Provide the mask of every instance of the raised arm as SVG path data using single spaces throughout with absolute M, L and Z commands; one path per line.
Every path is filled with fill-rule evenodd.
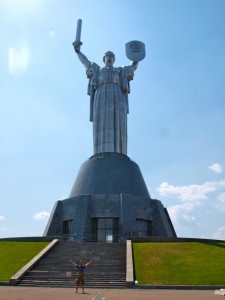
M 73 41 L 73 46 L 76 53 L 78 57 L 81 62 L 85 67 L 87 69 L 89 69 L 91 65 L 91 63 L 88 59 L 80 50 L 80 48 L 82 44 L 83 43 L 79 42 L 77 44 L 76 40 L 74 43 Z
M 131 66 L 133 73 L 137 68 L 138 64 L 139 63 L 135 61 L 131 61 Z
M 85 265 L 86 267 L 91 263 L 92 263 L 93 260 L 91 258 Z
M 69 261 L 72 265 L 77 266 L 78 264 L 74 261 L 71 259 Z

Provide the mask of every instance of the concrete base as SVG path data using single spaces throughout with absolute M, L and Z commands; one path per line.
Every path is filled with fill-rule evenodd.
M 159 200 L 151 199 L 140 170 L 137 164 L 132 161 L 126 155 L 113 154 L 108 153 L 103 156 L 96 156 L 91 158 L 82 165 L 68 199 L 57 201 L 55 205 L 47 226 L 44 235 L 49 236 L 62 236 L 70 239 L 82 241 L 121 241 L 133 236 L 156 236 L 175 237 L 176 234 L 166 209 L 163 206 Z

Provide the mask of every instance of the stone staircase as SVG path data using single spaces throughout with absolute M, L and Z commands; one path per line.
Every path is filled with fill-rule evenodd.
M 23 286 L 67 287 L 75 287 L 76 268 L 70 264 L 69 260 L 72 259 L 76 261 L 82 260 L 86 261 L 92 258 L 93 262 L 88 266 L 85 272 L 86 283 L 85 286 L 92 288 L 126 288 L 126 243 L 114 243 L 88 242 L 84 243 L 72 242 L 59 242 L 56 246 L 39 261 L 32 269 L 27 272 L 18 284 L 18 285 Z M 72 277 L 67 277 L 67 272 L 72 272 Z

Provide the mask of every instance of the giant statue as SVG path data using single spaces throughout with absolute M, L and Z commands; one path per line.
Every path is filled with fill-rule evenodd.
M 134 40 L 125 44 L 126 55 L 131 62 L 130 66 L 114 67 L 115 57 L 114 52 L 108 51 L 103 56 L 104 67 L 92 62 L 81 52 L 81 28 L 82 22 L 79 18 L 77 25 L 76 37 L 73 47 L 79 59 L 84 66 L 89 80 L 88 89 L 88 95 L 90 95 L 90 121 L 93 122 L 94 154 L 82 164 L 68 198 L 56 202 L 45 230 L 45 236 L 54 236 L 69 240 L 93 242 L 124 242 L 131 237 L 145 238 L 150 236 L 165 237 L 176 237 L 176 233 L 166 209 L 159 200 L 151 198 L 139 167 L 127 154 L 127 132 L 128 96 L 130 89 L 130 82 L 133 78 L 139 61 L 145 57 L 145 47 L 142 42 Z
M 108 152 L 112 152 L 127 155 L 127 115 L 129 112 L 128 99 L 128 95 L 130 92 L 130 86 L 129 82 L 133 79 L 135 70 L 137 69 L 138 61 L 144 58 L 145 54 L 144 44 L 135 40 L 126 44 L 126 51 L 127 57 L 131 59 L 131 66 L 114 67 L 115 57 L 114 53 L 110 51 L 106 52 L 103 57 L 104 66 L 102 67 L 95 63 L 90 61 L 80 50 L 82 43 L 80 40 L 81 30 L 81 21 L 79 18 L 77 26 L 76 39 L 73 45 L 76 53 L 79 59 L 86 69 L 86 74 L 89 80 L 88 89 L 88 94 L 90 97 L 90 121 L 93 122 L 93 134 L 94 154 L 98 154 Z

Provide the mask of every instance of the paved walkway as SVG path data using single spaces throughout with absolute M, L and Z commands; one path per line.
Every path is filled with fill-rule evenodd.
M 68 288 L 46 288 L 24 287 L 16 287 L 0 286 L 0 299 L 3 300 L 82 300 L 149 300 L 161 300 L 165 299 L 170 300 L 195 300 L 224 299 L 219 295 L 215 295 L 214 290 L 164 290 L 130 289 L 108 289 L 104 290 L 100 289 L 87 289 L 85 294 L 81 294 L 80 290 L 78 294 L 74 293 L 74 289 Z

